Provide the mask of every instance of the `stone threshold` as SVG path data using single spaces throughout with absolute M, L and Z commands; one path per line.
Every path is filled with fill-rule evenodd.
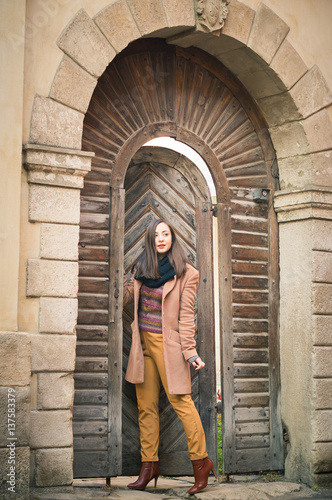
M 75 479 L 72 486 L 52 488 L 36 488 L 31 490 L 29 500 L 101 500 L 105 499 L 114 500 L 118 499 L 127 500 L 168 500 L 180 498 L 191 498 L 201 500 L 267 500 L 272 499 L 286 500 L 299 499 L 303 500 L 316 499 L 332 499 L 332 490 L 318 489 L 312 489 L 302 484 L 287 481 L 282 475 L 276 475 L 272 474 L 255 475 L 251 474 L 245 475 L 231 475 L 228 482 L 226 476 L 220 476 L 217 482 L 211 475 L 207 488 L 196 495 L 188 495 L 187 491 L 194 481 L 193 477 L 189 476 L 176 478 L 160 477 L 156 488 L 153 487 L 153 480 L 144 491 L 131 490 L 127 488 L 127 484 L 133 481 L 137 477 L 116 477 L 111 479 L 111 487 L 106 487 L 106 479 Z

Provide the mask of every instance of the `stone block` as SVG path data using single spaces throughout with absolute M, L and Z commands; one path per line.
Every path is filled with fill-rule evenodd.
M 55 76 L 50 93 L 50 97 L 55 100 L 60 102 L 65 105 L 75 109 L 83 113 L 87 111 L 93 91 L 97 83 L 97 79 L 93 77 L 71 59 L 66 56 L 64 56 Z
M 237 76 L 246 74 L 250 75 L 250 74 L 259 72 L 263 70 L 267 67 L 266 63 L 250 49 L 246 47 L 242 47 L 237 49 L 222 53 L 218 55 L 218 59 L 231 71 Z
M 304 155 L 300 156 L 294 156 L 287 158 L 282 158 L 278 159 L 278 163 L 280 187 L 281 190 L 287 190 L 300 189 L 312 184 L 313 172 L 312 159 L 310 155 Z
M 328 314 L 326 315 L 332 314 L 332 284 L 327 284 L 319 283 L 321 284 L 313 283 L 313 314 Z
M 255 15 L 255 11 L 243 3 L 236 0 L 232 0 L 232 2 L 228 6 L 228 15 L 225 21 L 224 27 L 222 29 L 222 33 L 231 37 L 245 44 L 247 44 L 252 25 Z
M 190 0 L 181 0 L 181 3 L 177 0 L 163 0 L 163 5 L 166 15 L 169 27 L 183 26 L 184 27 L 190 27 L 194 28 L 196 24 L 196 20 L 194 7 L 194 3 Z
M 240 80 L 245 86 L 252 96 L 257 100 L 282 93 L 286 90 L 283 84 L 269 68 L 266 69 L 237 75 Z
M 325 219 L 332 220 L 332 214 L 331 208 L 332 204 L 332 191 L 323 187 L 315 186 L 317 187 L 308 186 L 302 189 L 276 192 L 274 198 L 274 205 L 275 209 L 278 214 L 278 220 L 281 222 L 286 222 L 292 220 L 311 219 L 311 224 L 314 219 Z M 308 242 L 311 250 L 312 247 L 312 238 Z M 314 261 L 316 254 L 320 254 L 322 252 L 314 252 Z M 317 281 L 329 282 L 330 281 L 322 279 Z M 310 264 L 310 270 L 312 267 L 312 260 Z M 312 233 L 312 229 L 311 227 L 310 236 Z
M 78 306 L 77 299 L 65 298 L 41 297 L 40 302 L 40 313 L 39 332 L 45 333 L 74 334 L 77 322 Z
M 36 96 L 34 102 L 31 119 L 30 142 L 45 145 L 58 146 L 66 148 L 80 149 L 82 136 L 84 114 L 70 108 L 49 98 L 45 98 L 40 96 Z
M 41 258 L 58 260 L 70 260 L 74 261 L 78 260 L 79 225 L 51 224 L 43 223 L 41 226 L 41 237 L 40 256 Z
M 73 442 L 72 423 L 72 412 L 69 410 L 49 410 L 47 411 L 32 411 L 30 419 L 30 444 L 31 448 L 59 448 L 72 446 Z
M 319 316 L 313 316 L 313 340 L 314 344 L 319 345 L 328 345 L 332 346 L 332 316 L 323 316 L 317 315 Z
M 313 425 L 313 442 L 328 441 L 332 441 L 332 410 L 317 410 L 314 412 Z
M 34 297 L 45 297 L 49 296 L 54 297 L 65 297 L 76 298 L 78 289 L 78 264 L 74 262 L 34 259 L 28 259 L 27 278 L 27 296 Z
M 332 357 L 332 346 L 315 346 L 313 349 L 313 372 L 315 377 L 332 377 L 332 365 L 331 361 Z M 332 409 L 331 411 L 331 418 L 332 416 Z M 331 438 L 332 441 L 332 435 Z M 332 421 L 331 424 L 332 426 Z
M 45 169 L 29 171 L 28 181 L 29 183 L 50 185 L 53 186 L 58 186 L 78 189 L 82 189 L 84 185 L 83 177 L 75 175 L 63 173 L 58 171 L 54 172 L 48 171 Z
M 310 144 L 310 148 L 311 152 L 315 152 L 327 150 L 332 150 L 332 124 L 329 115 L 328 110 L 324 109 L 309 117 L 303 121 L 303 126 Z
M 24 167 L 29 171 L 44 167 L 46 170 L 51 171 L 63 170 L 68 173 L 78 174 L 84 176 L 91 170 L 91 159 L 96 155 L 92 152 L 50 146 L 46 146 L 35 144 L 25 144 L 23 147 L 23 159 Z
M 36 451 L 35 466 L 36 487 L 40 487 L 63 486 L 72 484 L 73 480 L 73 453 L 72 448 L 59 448 L 55 449 L 44 449 Z
M 324 151 L 324 152 L 313 154 L 311 155 L 313 163 L 314 184 L 323 186 L 327 186 L 332 187 L 332 151 Z
M 9 491 L 8 488 L 12 486 L 7 481 L 7 474 L 11 473 L 10 466 L 13 464 L 8 464 L 8 448 L 0 448 L 0 476 L 2 480 L 0 484 L 0 494 L 1 500 L 27 500 L 29 496 L 30 468 L 30 451 L 29 447 L 19 447 L 17 446 L 15 450 L 15 491 Z
M 74 396 L 74 381 L 72 373 L 38 373 L 38 410 L 55 409 L 72 409 Z
M 277 153 L 278 158 L 286 158 L 292 156 L 301 155 L 309 153 L 309 145 L 302 122 L 291 122 L 277 127 L 271 127 L 270 131 L 272 140 Z
M 270 66 L 276 73 L 283 82 L 287 89 L 289 89 L 306 73 L 307 69 L 305 64 L 288 40 L 285 40 L 280 47 L 273 60 Z
M 82 151 L 45 146 L 28 144 L 23 146 L 23 162 L 24 166 L 28 172 L 28 182 L 32 183 L 52 185 L 64 187 L 70 187 L 78 189 L 82 189 L 83 185 L 83 178 L 91 168 L 91 159 L 94 155 L 94 153 Z
M 38 334 L 36 335 L 31 335 L 32 339 L 32 372 L 74 372 L 76 352 L 76 336 L 58 335 Z
M 330 488 L 332 483 L 332 473 L 321 473 L 319 474 L 314 474 L 313 477 L 313 484 L 317 487 L 326 488 Z
M 30 404 L 30 387 L 15 387 L 11 386 L 10 388 L 6 387 L 0 387 L 0 447 L 6 447 L 8 443 L 8 438 L 10 438 L 7 419 L 8 411 L 14 411 L 13 416 L 15 427 L 12 427 L 12 431 L 17 439 L 17 446 L 27 446 L 29 442 L 29 426 Z M 10 394 L 8 391 L 10 389 Z
M 166 41 L 171 44 L 186 48 L 193 46 L 200 48 L 219 59 L 220 59 L 220 55 L 243 47 L 242 43 L 228 36 L 222 34 L 218 37 L 211 33 L 206 33 L 202 31 L 195 31 L 189 30 L 177 36 L 174 36 Z
M 317 282 L 332 283 L 332 253 L 316 251 L 313 254 L 313 280 Z
M 80 191 L 76 189 L 65 188 L 50 186 L 31 184 L 29 190 L 29 219 L 33 222 L 49 222 L 73 224 L 79 224 L 80 218 Z
M 167 21 L 164 12 L 163 5 L 161 0 L 155 0 L 153 3 L 149 0 L 127 0 L 127 2 L 135 20 L 138 27 L 142 35 L 146 35 L 154 32 L 163 28 L 167 27 Z
M 313 250 L 319 250 L 327 252 L 332 252 L 332 221 L 320 220 L 315 220 L 313 227 Z
M 117 54 L 83 8 L 76 15 L 60 36 L 57 42 L 60 49 L 95 77 L 99 77 L 104 71 L 108 65 Z
M 315 443 L 313 451 L 313 473 L 320 473 L 331 472 L 332 468 L 332 442 L 328 443 Z
M 281 125 L 287 122 L 299 120 L 302 117 L 299 112 L 294 102 L 289 93 L 283 93 L 277 95 L 265 98 L 258 101 L 259 106 L 263 113 L 267 121 L 270 126 L 276 126 Z
M 127 3 L 125 0 L 116 0 L 97 15 L 94 19 L 95 22 L 113 47 L 119 52 L 125 48 L 129 43 L 141 36 L 137 26 L 133 18 Z
M 26 386 L 30 384 L 31 370 L 31 340 L 29 335 L 17 332 L 13 333 L 4 332 L 0 332 L 0 357 L 1 361 L 0 380 L 0 385 L 5 386 Z
M 302 116 L 306 117 L 315 113 L 325 107 L 329 106 L 332 102 L 332 94 L 320 70 L 317 66 L 313 66 L 294 86 L 290 93 Z
M 248 45 L 269 64 L 271 63 L 273 57 L 276 53 L 281 44 L 285 38 L 289 30 L 289 26 L 267 6 L 265 4 L 261 3 L 257 9 L 249 39 Z
M 328 409 L 332 408 L 332 378 L 326 379 L 313 379 L 313 390 L 314 406 L 317 410 L 322 409 Z

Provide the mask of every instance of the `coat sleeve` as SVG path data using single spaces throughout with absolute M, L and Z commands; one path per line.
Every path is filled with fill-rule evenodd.
M 194 338 L 195 332 L 195 302 L 199 278 L 199 272 L 192 267 L 189 273 L 187 270 L 188 277 L 185 276 L 185 282 L 181 293 L 180 300 L 179 323 L 179 331 L 182 350 L 183 355 L 186 360 L 194 356 L 197 356 L 196 343 Z
M 134 295 L 134 283 L 135 279 L 134 276 L 130 279 L 129 284 L 124 274 L 123 289 L 123 304 L 124 306 L 128 304 L 133 301 Z

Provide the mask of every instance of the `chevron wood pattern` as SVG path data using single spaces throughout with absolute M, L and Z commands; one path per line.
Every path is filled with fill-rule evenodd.
M 193 193 L 188 183 L 180 185 L 177 181 L 178 173 L 175 169 L 164 166 L 154 166 L 148 163 L 130 166 L 126 176 L 125 256 L 125 269 L 129 281 L 131 274 L 131 267 L 136 261 L 138 256 L 143 250 L 145 230 L 150 221 L 161 218 L 171 222 L 175 229 L 178 237 L 192 263 L 196 265 L 196 244 L 195 201 Z M 188 453 L 186 437 L 183 431 L 182 425 L 168 401 L 164 391 L 162 390 L 159 407 L 160 417 L 160 464 L 163 469 L 163 462 L 167 460 L 167 470 L 171 464 L 175 474 L 190 474 L 192 470 L 189 460 L 182 460 L 182 456 Z M 140 459 L 137 418 L 136 398 L 131 384 L 124 382 L 123 393 L 125 400 L 123 407 L 123 438 L 124 448 L 122 468 L 124 474 L 132 475 L 139 472 Z M 126 369 L 131 339 L 131 332 L 130 325 L 133 320 L 132 304 L 125 307 L 126 320 L 124 324 L 124 355 L 123 366 L 124 374 Z M 197 388 L 197 375 L 193 379 L 193 388 Z M 196 391 L 194 397 L 198 404 L 198 395 Z M 181 462 L 177 459 L 181 451 Z

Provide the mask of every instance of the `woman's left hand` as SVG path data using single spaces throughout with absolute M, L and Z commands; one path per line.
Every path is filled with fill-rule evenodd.
M 200 357 L 197 357 L 192 363 L 192 364 L 195 369 L 195 371 L 197 371 L 204 367 L 205 365 L 205 364 Z

